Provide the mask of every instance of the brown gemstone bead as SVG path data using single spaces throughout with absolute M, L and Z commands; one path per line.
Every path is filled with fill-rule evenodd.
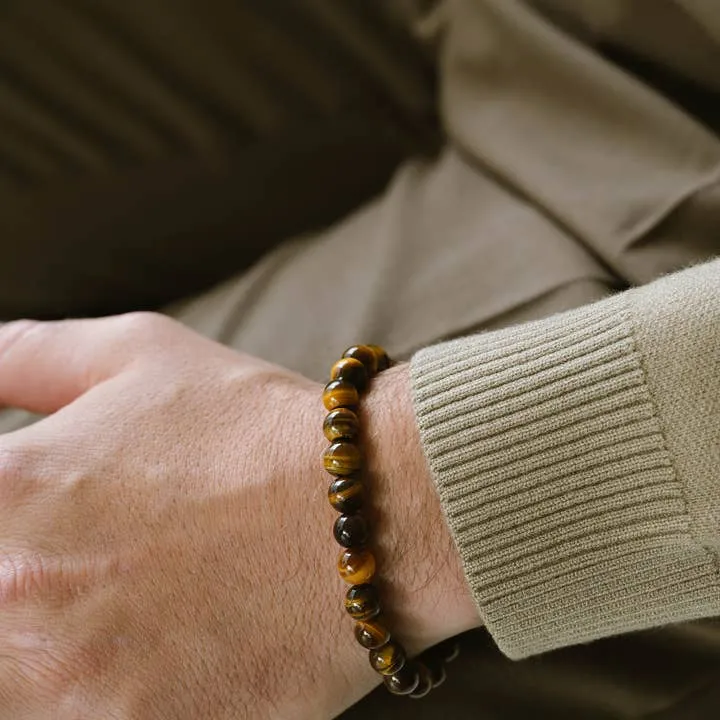
M 354 515 L 342 515 L 336 519 L 333 529 L 334 536 L 339 545 L 348 548 L 359 548 L 363 547 L 367 544 L 369 532 L 367 523 L 364 517 L 355 513 Z
M 339 408 L 329 413 L 325 418 L 323 425 L 323 430 L 326 437 L 331 443 L 339 439 L 347 439 L 351 440 L 357 437 L 359 429 L 359 421 L 357 415 L 351 410 L 347 408 Z
M 359 477 L 351 475 L 352 476 L 337 478 L 330 484 L 328 491 L 328 499 L 335 510 L 341 513 L 353 513 L 358 511 L 363 505 L 364 487 Z
M 359 397 L 358 390 L 351 383 L 341 380 L 333 380 L 326 385 L 323 392 L 323 402 L 326 408 L 330 411 L 340 407 L 346 407 L 353 408 L 357 406 L 359 402 Z
M 388 368 L 390 364 L 390 360 L 387 354 L 383 348 L 377 345 L 369 345 L 369 347 L 376 357 L 377 372 L 380 372 Z
M 419 682 L 419 675 L 416 664 L 408 662 L 395 674 L 384 676 L 384 682 L 386 687 L 392 694 L 399 695 L 408 695 L 412 693 L 417 689 Z
M 331 370 L 331 380 L 341 380 L 350 383 L 360 392 L 364 391 L 368 382 L 368 372 L 363 362 L 356 358 L 347 358 L 343 357 L 334 364 Z
M 383 625 L 373 619 L 372 621 L 360 622 L 356 623 L 354 630 L 355 638 L 361 646 L 369 650 L 374 650 L 384 647 L 390 640 L 390 633 Z
M 367 550 L 359 550 L 349 549 L 342 552 L 338 561 L 338 570 L 340 575 L 345 582 L 355 585 L 366 583 L 373 577 L 376 567 L 375 559 L 371 552 Z
M 429 667 L 430 674 L 432 687 L 433 689 L 442 685 L 445 681 L 447 676 L 446 671 L 445 665 L 442 663 L 435 667 Z
M 452 638 L 450 639 L 439 643 L 426 652 L 433 657 L 437 657 L 442 663 L 447 663 L 456 659 L 460 652 L 459 642 L 456 639 Z
M 414 699 L 419 699 L 426 696 L 433 687 L 432 682 L 431 674 L 427 667 L 422 663 L 417 663 L 417 667 L 419 678 L 419 682 L 417 687 L 409 696 Z
M 342 476 L 347 476 L 352 474 L 361 468 L 362 460 L 361 454 L 357 446 L 350 442 L 344 441 L 336 441 L 329 446 L 324 454 L 324 466 L 327 471 L 332 474 Z
M 377 616 L 380 612 L 380 608 L 379 595 L 375 586 L 368 584 L 364 584 L 351 587 L 346 593 L 345 602 L 345 609 L 356 621 L 367 621 Z
M 405 651 L 397 641 L 391 640 L 380 648 L 372 650 L 369 657 L 371 666 L 378 672 L 384 675 L 392 675 L 398 672 L 404 666 L 406 658 Z
M 353 358 L 362 362 L 366 369 L 368 376 L 371 377 L 375 375 L 378 371 L 377 362 L 377 355 L 372 349 L 372 348 L 366 345 L 359 345 L 348 348 L 343 354 L 342 358 Z

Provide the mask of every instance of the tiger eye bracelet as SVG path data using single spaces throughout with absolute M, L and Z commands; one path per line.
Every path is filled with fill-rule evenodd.
M 382 676 L 386 688 L 393 694 L 421 698 L 445 680 L 444 663 L 454 659 L 458 651 L 456 642 L 447 641 L 432 648 L 419 659 L 409 659 L 401 643 L 391 635 L 384 622 L 378 590 L 372 581 L 376 573 L 376 559 L 368 547 L 370 536 L 368 523 L 361 510 L 367 505 L 366 490 L 361 474 L 363 462 L 359 446 L 359 421 L 357 413 L 361 394 L 367 389 L 372 378 L 390 366 L 390 359 L 383 349 L 375 345 L 350 346 L 332 367 L 329 381 L 323 392 L 323 402 L 328 412 L 323 424 L 323 431 L 330 444 L 324 454 L 324 468 L 333 477 L 328 493 L 330 505 L 340 514 L 333 526 L 333 536 L 342 549 L 337 565 L 341 578 L 351 586 L 345 594 L 344 608 L 355 621 L 354 635 L 358 643 L 369 652 L 370 665 Z

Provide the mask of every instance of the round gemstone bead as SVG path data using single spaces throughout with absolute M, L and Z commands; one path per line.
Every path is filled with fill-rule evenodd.
M 362 515 L 355 514 L 353 515 L 342 515 L 336 519 L 333 529 L 334 536 L 339 545 L 348 548 L 360 548 L 367 544 L 369 532 L 367 523 L 365 519 Z
M 396 674 L 384 676 L 384 682 L 386 687 L 392 694 L 399 695 L 408 695 L 412 693 L 417 689 L 419 682 L 419 674 L 415 663 L 406 663 Z
M 378 672 L 384 675 L 392 675 L 398 672 L 404 666 L 406 658 L 405 651 L 399 643 L 392 639 L 380 648 L 372 650 L 369 657 L 371 666 Z
M 431 673 L 425 665 L 421 663 L 417 663 L 417 667 L 419 678 L 418 686 L 409 696 L 415 699 L 419 699 L 426 696 L 433 687 L 432 682 Z
M 380 606 L 379 595 L 374 585 L 368 584 L 363 584 L 354 586 L 348 589 L 345 599 L 345 608 L 352 618 L 359 621 L 367 621 L 377 616 L 380 612 Z
M 390 362 L 389 358 L 387 354 L 383 348 L 377 345 L 370 345 L 368 346 L 375 355 L 376 359 L 377 372 L 380 372 L 386 369 L 390 366 Z
M 348 348 L 343 354 L 342 358 L 353 358 L 362 362 L 366 369 L 368 376 L 371 377 L 375 375 L 378 371 L 377 364 L 377 355 L 368 345 L 358 345 Z
M 384 647 L 390 640 L 390 633 L 384 626 L 375 620 L 360 622 L 356 623 L 354 631 L 355 637 L 359 644 L 363 647 L 369 650 L 375 650 Z
M 323 402 L 327 410 L 331 411 L 340 407 L 346 407 L 353 408 L 357 406 L 359 402 L 359 395 L 355 386 L 348 382 L 341 380 L 333 380 L 326 385 L 323 392 Z
M 341 439 L 351 440 L 357 437 L 359 430 L 359 421 L 357 415 L 351 410 L 347 408 L 339 408 L 330 412 L 325 418 L 323 425 L 323 430 L 327 439 L 331 442 Z
M 349 549 L 342 552 L 338 561 L 338 570 L 340 575 L 345 582 L 354 585 L 366 583 L 373 577 L 376 567 L 375 559 L 371 552 L 367 550 L 361 550 Z
M 357 512 L 363 506 L 364 487 L 362 482 L 358 476 L 352 476 L 336 478 L 331 484 L 328 491 L 328 498 L 331 505 L 336 511 L 347 514 Z
M 446 673 L 446 669 L 444 663 L 440 663 L 437 667 L 431 667 L 429 668 L 432 686 L 433 689 L 442 685 L 445 681 L 447 676 Z
M 350 442 L 344 441 L 336 441 L 329 446 L 324 454 L 324 466 L 327 471 L 332 474 L 342 476 L 347 476 L 356 472 L 361 468 L 362 460 L 361 454 L 357 446 Z
M 429 651 L 434 656 L 438 657 L 445 663 L 451 662 L 457 658 L 460 652 L 460 647 L 459 642 L 455 639 L 451 638 L 436 645 Z
M 332 380 L 341 380 L 349 383 L 355 387 L 360 392 L 364 391 L 368 382 L 368 373 L 366 368 L 362 361 L 356 358 L 343 357 L 333 365 L 330 375 Z

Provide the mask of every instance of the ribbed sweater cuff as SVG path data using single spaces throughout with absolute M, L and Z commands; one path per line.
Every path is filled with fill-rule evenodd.
M 471 588 L 485 623 L 503 653 L 518 659 L 563 646 L 697 616 L 699 598 L 717 593 L 715 569 L 707 554 L 690 536 L 683 491 L 672 466 L 634 335 L 632 314 L 626 293 L 577 310 L 532 323 L 440 344 L 415 354 L 411 366 L 415 408 L 423 445 Z

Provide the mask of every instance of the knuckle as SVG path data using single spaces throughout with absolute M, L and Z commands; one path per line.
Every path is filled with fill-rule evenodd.
M 117 319 L 127 331 L 140 335 L 144 335 L 153 334 L 166 326 L 169 319 L 159 313 L 147 311 L 137 311 L 118 316 Z
M 145 311 L 140 311 L 117 316 L 115 319 L 118 324 L 116 328 L 119 332 L 119 339 L 130 343 L 135 346 L 142 346 L 146 348 L 155 347 L 168 340 L 172 335 L 176 322 L 160 313 Z

